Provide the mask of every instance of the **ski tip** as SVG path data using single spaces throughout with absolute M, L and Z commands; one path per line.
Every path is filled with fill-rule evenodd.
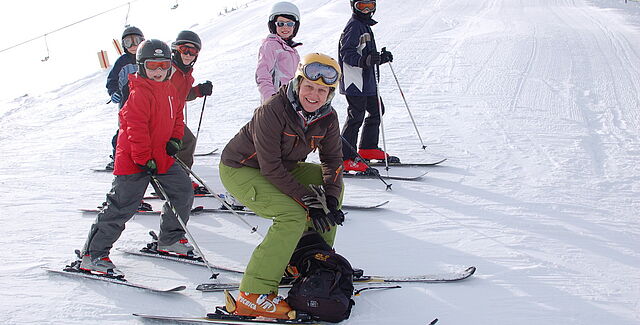
M 476 272 L 476 268 L 475 266 L 471 266 L 469 267 L 464 271 L 470 275 L 472 275 Z

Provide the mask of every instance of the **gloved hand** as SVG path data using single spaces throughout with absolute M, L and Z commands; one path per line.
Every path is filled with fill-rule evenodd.
M 156 163 L 154 159 L 149 159 L 146 163 L 145 165 L 139 165 L 140 168 L 145 172 L 150 175 L 154 175 L 157 174 L 157 167 Z
M 393 57 L 392 53 L 386 50 L 386 47 L 383 47 L 380 54 L 380 64 L 382 64 L 393 61 Z
M 321 209 L 314 208 L 310 208 L 308 211 L 308 215 L 312 222 L 314 228 L 317 232 L 322 233 L 331 229 L 331 226 L 335 226 L 335 224 L 329 216 Z
M 360 64 L 359 64 L 361 68 L 367 68 L 375 65 L 379 65 L 380 63 L 380 54 L 377 52 L 373 52 L 368 55 L 367 56 L 362 58 Z
M 329 212 L 328 217 L 334 221 L 336 225 L 342 225 L 345 219 L 344 213 L 338 208 L 339 203 L 338 199 L 332 196 L 327 196 L 326 198 L 327 206 L 328 210 L 329 208 Z
M 120 93 L 116 91 L 111 96 L 111 101 L 114 103 L 120 103 L 122 97 Z
M 335 199 L 335 205 L 332 201 L 334 211 L 340 211 L 340 213 L 336 214 L 332 213 L 328 206 L 327 198 L 325 195 L 324 189 L 318 185 L 309 185 L 310 189 L 314 192 L 314 195 L 308 195 L 303 197 L 302 200 L 308 210 L 308 217 L 311 219 L 314 229 L 318 232 L 322 233 L 331 229 L 331 226 L 336 226 L 338 220 L 340 224 L 344 221 L 344 216 L 340 210 L 337 209 L 337 199 L 330 197 L 333 202 Z M 341 213 L 343 217 L 339 217 Z
M 172 138 L 167 142 L 166 147 L 166 151 L 169 156 L 175 156 L 182 148 L 183 143 L 182 140 L 176 138 Z
M 205 83 L 201 83 L 197 85 L 198 88 L 201 95 L 202 96 L 210 96 L 212 93 L 212 85 L 211 81 L 206 81 Z

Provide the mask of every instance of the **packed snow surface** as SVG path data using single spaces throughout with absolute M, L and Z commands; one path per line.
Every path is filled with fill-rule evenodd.
M 384 123 L 386 149 L 408 163 L 448 157 L 440 168 L 392 168 L 388 173 L 408 175 L 430 171 L 421 181 L 394 181 L 391 192 L 377 179 L 346 179 L 346 203 L 370 204 L 391 200 L 383 209 L 349 212 L 337 236 L 336 249 L 355 265 L 372 274 L 413 275 L 451 271 L 474 265 L 478 271 L 470 280 L 450 284 L 403 284 L 401 289 L 366 292 L 359 296 L 348 324 L 426 324 L 437 317 L 441 324 L 538 324 L 623 325 L 640 324 L 640 18 L 639 2 L 566 0 L 428 0 L 380 1 L 373 28 L 379 49 L 384 46 L 395 55 L 392 64 L 427 150 L 423 149 L 388 64 L 381 67 L 380 91 L 387 108 Z M 3 157 L 0 161 L 1 288 L 0 321 L 7 324 L 129 324 L 139 322 L 131 313 L 201 316 L 223 303 L 222 294 L 196 292 L 195 285 L 209 281 L 210 272 L 205 268 L 128 255 L 112 250 L 111 258 L 130 280 L 157 286 L 188 285 L 182 294 L 163 294 L 45 273 L 42 266 L 61 267 L 74 258 L 73 250 L 81 248 L 94 217 L 77 211 L 101 204 L 113 176 L 91 170 L 107 164 L 118 108 L 109 103 L 104 85 L 108 71 L 87 70 L 78 81 L 55 85 L 51 91 L 24 90 L 25 95 L 1 103 L 0 114 Z M 221 149 L 250 117 L 260 101 L 254 78 L 258 47 L 267 34 L 266 17 L 272 1 L 254 1 L 222 15 L 200 2 L 198 6 L 183 2 L 173 13 L 198 12 L 197 21 L 154 19 L 153 11 L 161 5 L 147 7 L 148 15 L 129 22 L 151 31 L 174 24 L 172 32 L 145 35 L 169 41 L 182 29 L 191 28 L 202 37 L 204 46 L 195 68 L 196 82 L 213 81 L 214 93 L 206 102 L 197 152 Z M 188 227 L 211 262 L 243 268 L 261 238 L 230 214 L 200 214 L 192 217 Z M 303 17 L 298 37 L 300 53 L 321 52 L 337 56 L 338 38 L 351 13 L 346 0 L 296 0 Z M 150 238 L 146 232 L 158 228 L 158 216 L 135 216 L 114 247 L 142 247 Z M 217 175 L 219 155 L 196 158 L 194 169 L 215 191 L 224 192 Z M 202 104 L 202 98 L 188 104 L 188 125 L 196 132 Z M 246 220 L 264 234 L 270 221 L 247 215 Z M 332 103 L 344 122 L 347 101 L 338 95 Z M 90 21 L 77 33 L 90 33 L 106 27 Z M 25 65 L 34 79 L 39 77 L 34 65 L 59 64 L 54 61 Z M 196 205 L 219 206 L 213 199 L 196 199 Z M 238 281 L 239 276 L 223 272 L 220 279 Z M 158 209 L 161 201 L 149 200 Z M 17 63 L 15 56 L 5 64 Z

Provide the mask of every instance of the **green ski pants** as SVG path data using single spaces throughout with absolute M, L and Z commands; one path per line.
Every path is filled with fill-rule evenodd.
M 278 293 L 278 286 L 295 248 L 304 231 L 313 226 L 307 219 L 307 212 L 302 206 L 289 196 L 283 193 L 261 174 L 259 169 L 249 167 L 233 168 L 220 163 L 219 168 L 221 181 L 228 192 L 258 215 L 273 221 L 264 239 L 255 249 L 245 271 L 240 287 L 241 291 L 260 294 L 271 293 Z M 298 182 L 306 185 L 313 184 L 322 185 L 322 174 L 321 165 L 301 162 L 291 173 Z M 330 231 L 320 234 L 329 245 L 333 246 L 336 230 L 335 226 Z M 344 188 L 339 201 L 341 205 Z

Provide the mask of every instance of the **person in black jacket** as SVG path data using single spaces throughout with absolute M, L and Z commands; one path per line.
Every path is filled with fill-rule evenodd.
M 344 171 L 354 171 L 363 172 L 367 171 L 367 166 L 357 158 L 357 154 L 351 148 L 359 148 L 357 153 L 366 160 L 375 159 L 384 160 L 387 154 L 378 147 L 380 119 L 377 73 L 378 65 L 393 61 L 393 55 L 384 48 L 378 53 L 373 32 L 371 27 L 377 23 L 372 17 L 376 9 L 376 0 L 350 0 L 352 15 L 341 35 L 339 46 L 339 62 L 343 72 L 342 79 L 340 83 L 340 93 L 346 96 L 348 104 L 348 115 L 342 131 L 342 136 L 347 143 L 343 145 Z M 357 146 L 358 130 L 364 125 L 359 146 Z M 384 114 L 384 104 L 380 104 Z M 396 156 L 391 159 L 399 161 Z M 365 113 L 369 114 L 365 120 Z
M 144 36 L 141 30 L 134 26 L 128 26 L 124 31 L 122 35 L 121 42 L 124 52 L 116 61 L 107 78 L 106 86 L 108 93 L 111 98 L 111 102 L 118 104 L 119 108 L 122 108 L 128 97 L 129 93 L 128 85 L 129 79 L 129 74 L 137 73 L 136 54 L 138 46 L 144 40 Z M 113 170 L 116 144 L 118 133 L 117 131 L 112 139 L 113 151 L 112 160 L 105 168 L 109 170 Z

